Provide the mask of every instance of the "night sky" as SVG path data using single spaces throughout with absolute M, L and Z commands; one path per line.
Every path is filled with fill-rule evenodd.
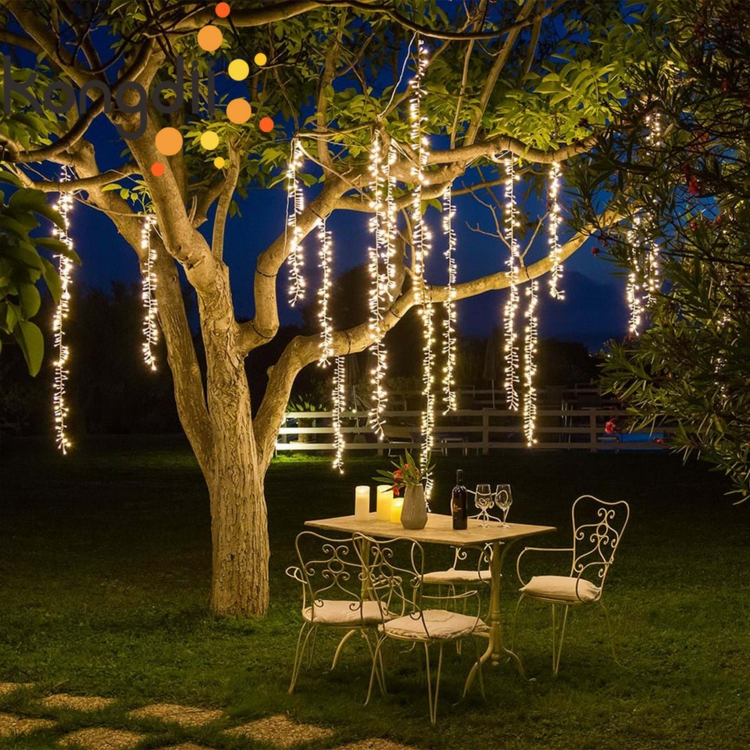
M 590 240 L 565 263 L 566 301 L 558 302 L 548 297 L 546 279 L 540 279 L 540 336 L 581 342 L 596 351 L 606 339 L 623 337 L 627 329 L 627 311 L 624 298 L 624 281 L 611 263 L 591 253 L 594 241 Z M 284 230 L 286 195 L 283 187 L 271 190 L 251 189 L 248 199 L 241 202 L 241 215 L 230 219 L 227 231 L 225 259 L 230 266 L 237 316 L 245 319 L 253 314 L 252 281 L 256 257 Z M 104 214 L 79 204 L 74 214 L 73 231 L 83 266 L 76 270 L 76 282 L 107 290 L 113 281 L 139 283 L 139 273 L 135 255 Z M 467 195 L 456 198 L 458 247 L 457 257 L 459 282 L 503 269 L 507 252 L 499 240 L 470 231 L 467 224 L 491 231 L 494 225 L 489 211 Z M 339 211 L 329 221 L 334 241 L 335 268 L 338 273 L 365 262 L 370 235 L 365 214 Z M 458 304 L 459 328 L 464 335 L 485 337 L 500 323 L 504 292 L 492 292 Z M 88 136 L 96 145 L 101 170 L 120 165 L 122 144 L 109 124 L 101 116 Z M 440 214 L 431 207 L 426 215 L 433 234 L 433 250 L 428 266 L 428 279 L 436 283 L 445 283 L 446 273 Z M 309 281 L 308 294 L 314 295 L 317 282 L 317 239 L 312 235 L 305 241 L 306 271 Z M 300 322 L 300 314 L 286 303 L 286 274 L 283 270 L 279 278 L 281 324 Z M 527 259 L 531 262 L 543 256 L 547 248 L 547 237 L 541 232 Z M 564 240 L 570 232 L 563 225 L 561 235 Z

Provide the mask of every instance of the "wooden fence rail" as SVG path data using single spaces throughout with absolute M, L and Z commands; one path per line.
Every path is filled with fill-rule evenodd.
M 667 445 L 671 429 L 667 428 L 651 433 L 606 434 L 605 425 L 611 418 L 622 419 L 626 414 L 621 410 L 605 408 L 540 409 L 537 416 L 536 436 L 537 442 L 532 449 L 606 451 L 660 449 Z M 520 413 L 486 408 L 436 414 L 435 451 L 446 454 L 451 450 L 461 451 L 466 456 L 470 450 L 486 455 L 493 449 L 527 449 Z M 346 443 L 346 451 L 375 451 L 380 455 L 386 452 L 420 448 L 420 411 L 395 411 L 384 414 L 386 439 L 379 443 L 368 426 L 367 413 L 350 411 L 342 414 L 342 430 Z M 278 452 L 304 451 L 325 452 L 334 450 L 332 412 L 292 412 L 285 415 L 276 446 Z

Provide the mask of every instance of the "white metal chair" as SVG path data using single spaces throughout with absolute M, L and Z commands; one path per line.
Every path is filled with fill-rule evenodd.
M 629 520 L 630 510 L 629 504 L 625 501 L 607 502 L 590 495 L 583 495 L 574 502 L 572 508 L 573 546 L 569 548 L 548 548 L 528 547 L 522 551 L 517 560 L 517 575 L 522 585 L 515 612 L 511 648 L 515 639 L 516 623 L 521 603 L 526 598 L 550 604 L 552 608 L 552 665 L 554 676 L 558 673 L 568 614 L 570 607 L 593 603 L 599 604 L 605 613 L 613 656 L 617 660 L 609 614 L 602 600 L 604 585 L 621 539 Z M 521 575 L 521 562 L 525 554 L 531 552 L 569 553 L 573 556 L 569 576 L 547 575 L 533 576 L 527 583 Z M 563 607 L 562 622 L 558 624 L 557 607 Z
M 371 657 L 375 655 L 368 633 L 389 619 L 389 614 L 381 609 L 381 603 L 369 593 L 368 579 L 362 568 L 361 557 L 355 549 L 356 543 L 353 538 L 331 538 L 309 531 L 304 531 L 297 536 L 296 545 L 299 566 L 289 567 L 285 573 L 302 584 L 302 615 L 303 621 L 298 638 L 289 693 L 293 693 L 299 675 L 305 652 L 310 644 L 309 662 L 312 662 L 315 639 L 319 628 L 346 631 L 336 649 L 332 665 L 335 669 L 345 644 L 353 634 L 359 633 L 367 644 Z
M 370 701 L 378 667 L 382 670 L 382 647 L 388 639 L 424 646 L 430 718 L 432 725 L 436 723 L 444 644 L 472 636 L 480 636 L 486 633 L 487 627 L 480 617 L 481 602 L 478 592 L 472 591 L 446 596 L 432 596 L 424 593 L 424 549 L 418 542 L 404 538 L 380 541 L 361 535 L 362 543 L 357 545 L 369 580 L 370 589 L 379 602 L 383 619 L 378 627 L 378 636 L 365 706 Z M 430 648 L 433 644 L 440 646 L 434 688 L 431 671 Z M 479 665 L 480 687 L 484 696 L 479 647 L 477 646 L 476 661 Z M 400 617 L 389 618 L 384 614 L 401 610 Z M 456 605 L 464 611 L 449 610 L 450 605 Z M 462 607 L 467 600 L 472 604 L 468 607 Z

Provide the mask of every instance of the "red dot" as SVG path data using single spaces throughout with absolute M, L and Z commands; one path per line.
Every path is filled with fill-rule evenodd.
M 164 174 L 165 168 L 163 164 L 159 162 L 155 162 L 151 167 L 151 171 L 153 175 L 159 177 Z
M 261 119 L 259 123 L 259 127 L 261 131 L 267 133 L 271 132 L 274 128 L 274 120 L 270 117 L 266 116 Z
M 216 15 L 220 18 L 225 18 L 229 16 L 230 12 L 230 5 L 226 2 L 219 2 L 216 6 L 215 11 Z

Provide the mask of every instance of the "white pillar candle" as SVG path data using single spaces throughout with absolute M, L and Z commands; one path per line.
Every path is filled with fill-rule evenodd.
M 403 509 L 404 501 L 402 498 L 394 498 L 391 505 L 390 516 L 390 522 L 396 524 L 401 524 L 401 514 Z
M 355 518 L 359 520 L 365 520 L 369 518 L 370 508 L 370 486 L 357 486 L 355 493 Z
M 393 501 L 393 492 L 391 487 L 387 485 L 377 485 L 377 500 L 376 509 L 377 519 L 386 522 L 390 521 L 391 506 Z

